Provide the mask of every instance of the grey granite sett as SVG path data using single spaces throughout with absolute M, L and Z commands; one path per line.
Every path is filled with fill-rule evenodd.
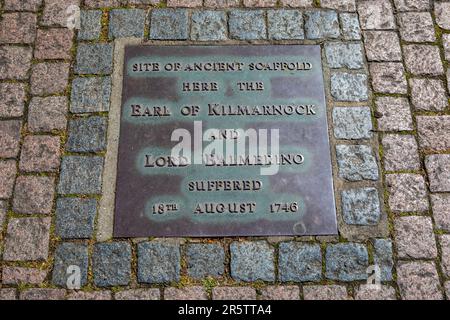
M 344 39 L 349 40 L 360 40 L 361 38 L 361 30 L 359 22 L 358 15 L 355 13 L 341 13 L 339 16 L 342 29 L 342 32 Z
M 61 194 L 100 194 L 102 187 L 102 179 L 103 163 L 104 159 L 102 157 L 76 156 L 67 156 L 62 158 L 61 171 L 58 192 Z
M 137 248 L 138 262 L 138 282 L 141 283 L 153 284 L 160 283 L 168 283 L 174 281 L 179 281 L 180 277 L 180 250 L 179 245 L 170 243 L 152 242 L 144 242 L 138 244 Z
M 109 32 L 109 38 L 111 39 L 127 37 L 137 37 L 142 38 L 144 34 L 146 15 L 146 10 L 138 9 L 115 9 L 110 11 Z
M 348 139 L 352 140 L 363 139 L 369 139 L 373 136 L 372 131 L 373 129 L 371 116 L 371 112 L 369 107 L 334 107 L 333 112 L 334 134 L 337 139 Z
M 69 123 L 68 135 L 69 135 L 66 147 L 66 150 L 70 152 L 99 152 L 106 149 L 107 117 L 94 116 L 93 117 L 73 119 Z
M 355 243 L 340 243 L 338 244 L 333 244 L 328 246 L 326 250 L 326 278 L 333 280 L 338 280 L 347 282 L 367 279 L 368 255 L 367 249 L 364 245 Z
M 56 206 L 56 234 L 64 239 L 75 239 L 90 238 L 93 236 L 95 219 L 97 211 L 97 202 L 95 199 L 75 198 L 58 198 Z
M 234 242 L 230 245 L 231 261 L 230 266 L 231 272 L 231 276 L 237 281 L 253 282 L 258 280 L 267 281 L 275 281 L 274 254 L 274 250 L 266 241 L 257 241 L 255 242 Z
M 325 10 L 327 11 L 307 11 L 305 14 L 306 18 L 305 25 L 306 37 L 309 39 L 336 38 L 340 37 L 340 30 L 338 16 L 335 11 Z
M 162 9 L 156 9 L 152 10 L 151 14 L 150 23 L 150 39 L 159 40 L 184 40 L 188 39 L 189 22 L 188 13 L 187 9 L 170 9 L 164 8 Z
M 72 243 L 60 243 L 56 249 L 52 277 L 52 283 L 61 287 L 67 287 L 68 283 L 73 289 L 78 283 L 70 281 L 71 276 L 77 271 L 76 267 L 78 267 L 80 272 L 80 287 L 81 287 L 87 284 L 88 268 L 89 261 L 88 260 L 88 246 L 84 244 Z
M 266 24 L 265 19 L 266 15 L 263 10 L 234 10 L 230 12 L 229 23 L 230 37 L 234 39 L 243 40 L 251 40 L 266 39 Z
M 220 11 L 208 10 L 202 11 L 195 11 L 192 15 L 191 38 L 192 40 L 203 41 L 218 41 L 227 39 L 227 17 L 225 12 Z
M 298 10 L 271 10 L 267 12 L 268 20 L 268 27 L 269 39 L 278 40 L 303 39 L 305 36 L 303 28 L 303 19 L 302 12 Z
M 92 262 L 93 266 L 94 282 L 98 287 L 124 286 L 129 284 L 131 275 L 131 247 L 129 243 L 123 242 L 114 242 L 112 243 L 97 243 L 94 247 Z
M 95 77 L 83 78 L 75 78 L 72 83 L 71 100 L 70 111 L 73 113 L 84 113 L 108 111 L 109 110 L 111 91 L 111 77 Z
M 376 188 L 364 188 L 360 189 L 343 190 L 342 194 L 342 200 L 343 218 L 345 222 L 350 225 L 375 225 L 379 223 L 381 215 L 379 194 Z
M 78 32 L 78 40 L 96 40 L 100 38 L 101 31 L 102 25 L 101 27 L 102 11 L 100 10 L 82 10 L 80 14 L 80 29 Z
M 325 43 L 325 52 L 329 66 L 332 68 L 334 68 L 362 69 L 364 65 L 364 59 L 363 55 L 362 44 L 357 43 L 333 42 Z
M 379 177 L 378 166 L 371 147 L 364 145 L 336 145 L 336 151 L 340 177 L 349 181 L 371 180 L 376 181 Z
M 394 266 L 393 255 L 393 245 L 391 239 L 374 239 L 374 263 L 379 266 L 381 271 L 380 280 L 383 281 L 392 281 L 393 277 L 392 276 L 392 270 Z
M 193 278 L 197 279 L 201 279 L 209 276 L 216 277 L 224 275 L 225 257 L 224 250 L 222 246 L 218 244 L 191 244 L 187 246 L 187 250 L 186 254 L 188 267 L 188 275 Z
M 281 243 L 279 247 L 279 281 L 286 282 L 292 281 L 296 282 L 315 281 L 320 281 L 322 277 L 322 257 L 320 245 L 316 244 L 309 244 L 293 242 L 289 242 L 285 243 Z
M 112 72 L 113 48 L 113 44 L 108 43 L 104 43 L 92 44 L 81 43 L 78 47 L 75 67 L 74 69 L 76 73 L 81 74 L 111 74 Z
M 367 75 L 363 74 L 354 74 L 342 72 L 336 72 L 331 75 L 331 93 L 334 99 L 338 101 L 360 102 L 368 100 L 368 82 Z

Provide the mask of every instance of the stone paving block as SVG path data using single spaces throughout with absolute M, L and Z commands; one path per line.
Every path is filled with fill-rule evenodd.
M 161 0 L 128 0 L 127 3 L 128 4 L 145 5 L 156 5 L 161 3 Z M 125 1 L 127 0 L 123 0 L 121 1 Z
M 36 27 L 37 19 L 35 13 L 21 12 L 15 12 L 11 13 L 3 13 L 2 18 L 0 21 L 0 44 L 31 44 L 34 42 L 36 35 Z
M 403 135 L 389 134 L 382 137 L 383 154 L 383 158 L 384 170 L 389 171 L 416 170 L 420 170 L 420 160 L 417 143 L 413 135 Z
M 444 48 L 444 52 L 446 60 L 449 61 L 450 61 L 450 34 L 443 34 L 442 37 L 443 44 Z
M 419 139 L 419 144 L 421 148 L 431 150 L 440 151 L 444 151 L 450 149 L 450 116 L 417 116 L 417 127 Z
M 436 111 L 442 111 L 446 108 L 448 104 L 448 100 L 444 84 L 441 80 L 429 79 L 419 79 L 415 78 L 410 80 L 411 94 L 411 99 L 414 107 L 419 110 Z
M 9 220 L 3 256 L 4 261 L 25 261 L 46 260 L 48 257 L 49 242 L 50 218 L 13 218 Z
M 212 299 L 215 300 L 240 300 L 238 301 L 245 300 L 256 300 L 256 290 L 251 287 L 214 287 L 212 290 Z
M 121 5 L 126 1 L 124 0 L 85 0 L 84 3 L 86 7 L 93 8 L 102 8 L 113 7 L 117 7 Z
M 7 207 L 7 202 L 5 201 L 0 201 L 0 229 L 4 230 L 3 229 L 3 225 L 6 219 Z
M 438 2 L 436 1 L 434 5 L 436 20 L 437 24 L 442 28 L 448 30 L 450 30 L 450 2 L 444 2 L 440 1 Z
M 94 251 L 92 259 L 94 279 L 95 285 L 101 287 L 124 286 L 129 284 L 131 276 L 131 247 L 129 243 L 125 242 L 115 242 L 111 243 L 97 243 L 94 247 Z
M 274 249 L 264 241 L 257 241 L 253 242 L 234 242 L 230 245 L 231 261 L 230 266 L 232 278 L 237 281 L 253 282 L 258 280 L 267 281 L 275 281 L 274 254 Z
M 5 118 L 13 117 L 19 117 L 23 115 L 26 95 L 25 90 L 25 85 L 21 83 L 0 83 L 0 117 L 7 117 Z
M 305 14 L 305 27 L 306 35 L 307 39 L 315 39 L 330 38 L 334 39 L 340 37 L 340 29 L 337 12 L 333 11 L 327 11 L 307 11 Z
M 126 290 L 118 292 L 116 292 L 114 296 L 115 300 L 126 300 L 130 301 L 145 300 L 149 301 L 150 300 L 160 300 L 160 290 L 156 288 L 152 288 L 150 289 L 136 289 Z
M 292 10 L 277 9 L 268 11 L 267 15 L 268 19 L 268 31 L 269 39 L 278 40 L 304 39 L 305 36 L 303 28 L 303 20 L 302 11 Z
M 339 68 L 358 69 L 362 69 L 364 66 L 364 61 L 363 52 L 361 44 L 356 43 L 336 42 L 330 42 L 325 44 L 325 52 L 327 59 L 330 68 Z
M 392 241 L 389 239 L 374 239 L 374 263 L 380 267 L 381 274 L 380 281 L 392 281 L 393 277 L 392 275 L 392 271 L 394 267 Z
M 266 15 L 263 10 L 234 10 L 230 12 L 229 19 L 229 30 L 231 39 L 246 40 L 257 40 L 266 38 L 266 22 L 265 24 Z
M 46 62 L 44 63 L 40 63 L 33 65 L 32 69 L 31 80 L 31 93 L 34 95 L 43 95 L 56 94 L 63 93 L 67 88 L 69 78 L 69 74 L 70 64 L 63 62 Z
M 400 41 L 397 33 L 393 31 L 365 31 L 363 34 L 366 53 L 368 61 L 377 61 L 381 62 L 394 61 L 402 61 L 402 54 L 400 45 Z
M 68 29 L 56 28 L 52 28 L 50 29 L 39 29 L 37 33 L 36 44 L 34 54 L 35 59 L 71 59 L 71 52 L 73 35 L 73 31 Z
M 67 141 L 66 150 L 70 152 L 99 152 L 106 149 L 107 117 L 97 116 L 87 118 L 80 118 L 74 119 L 69 122 L 69 127 L 68 132 L 69 136 Z
M 101 27 L 102 11 L 100 10 L 82 10 L 80 14 L 80 29 L 78 32 L 78 40 L 98 40 L 100 36 L 102 25 Z
M 185 9 L 156 9 L 151 11 L 150 28 L 150 39 L 159 40 L 184 40 L 188 39 L 189 34 L 189 26 L 188 11 Z
M 362 189 L 358 189 L 344 190 L 342 193 L 342 200 L 343 218 L 346 224 L 353 225 L 365 225 L 365 226 L 378 224 L 381 216 L 380 203 L 379 195 L 377 189 L 373 188 L 366 188 Z
M 70 293 L 69 292 L 67 300 L 88 300 L 97 301 L 108 300 L 112 300 L 112 293 L 109 291 L 97 291 L 91 292 L 75 291 Z
M 31 66 L 32 52 L 32 48 L 27 47 L 9 46 L 0 46 L 0 59 L 3 63 L 0 64 L 0 80 L 9 79 L 26 80 L 28 72 Z
M 401 12 L 406 11 L 428 11 L 430 8 L 430 1 L 428 0 L 394 0 L 394 3 L 397 10 Z
M 219 8 L 238 7 L 240 4 L 240 0 L 205 0 L 204 2 L 204 6 L 206 7 Z
M 61 170 L 58 191 L 61 194 L 101 194 L 102 185 L 103 157 L 75 156 L 67 156 L 62 158 Z
M 97 202 L 95 199 L 77 198 L 58 198 L 56 206 L 56 234 L 63 239 L 77 239 L 90 238 L 93 236 L 95 219 L 97 211 Z
M 72 83 L 71 100 L 70 111 L 73 113 L 80 113 L 101 112 L 109 110 L 111 90 L 111 77 L 90 77 L 88 78 L 75 78 Z
M 55 177 L 39 176 L 19 176 L 16 180 L 14 195 L 13 206 L 14 212 L 24 214 L 50 214 L 52 210 L 55 191 Z
M 14 183 L 16 178 L 17 169 L 15 160 L 0 160 L 0 199 L 4 199 L 12 197 Z
M 392 6 L 389 0 L 367 0 L 365 1 L 358 1 L 358 11 L 360 19 L 361 26 L 363 30 L 372 29 L 396 29 L 396 25 Z
M 60 165 L 60 156 L 61 152 L 60 137 L 56 136 L 26 136 L 23 143 L 21 153 L 19 165 L 20 170 L 27 172 L 57 172 Z
M 192 13 L 191 39 L 199 41 L 218 41 L 227 39 L 227 17 L 225 12 L 210 10 L 204 10 L 200 11 L 196 11 Z
M 22 124 L 20 120 L 0 120 L 0 158 L 13 158 L 17 156 L 19 152 L 20 135 L 21 131 Z
M 47 271 L 34 268 L 16 267 L 9 267 L 5 266 L 2 270 L 2 283 L 5 285 L 33 284 L 36 285 L 42 284 L 47 276 Z
M 261 290 L 261 294 L 260 299 L 263 300 L 276 300 L 280 301 L 295 300 L 299 300 L 300 294 L 300 290 L 298 286 L 267 286 Z
M 389 194 L 389 205 L 392 211 L 396 213 L 409 212 L 422 212 L 427 211 L 429 207 L 428 204 L 426 187 L 424 177 L 418 174 L 388 174 L 386 177 L 386 183 Z
M 57 97 L 47 97 L 43 98 L 39 97 L 33 97 L 28 108 L 28 130 L 33 133 L 44 132 L 50 132 L 54 130 L 60 130 L 62 131 L 66 129 L 67 120 L 68 104 L 67 98 L 65 97 L 55 96 Z
M 408 12 L 404 13 L 400 13 L 397 15 L 398 19 L 400 36 L 401 36 L 402 40 L 410 42 L 434 42 L 436 39 L 433 21 L 430 12 Z
M 358 14 L 354 13 L 340 13 L 339 18 L 340 16 L 340 22 L 344 39 L 349 40 L 360 40 L 361 38 L 361 30 L 359 22 Z
M 0 301 L 6 301 L 17 300 L 17 290 L 14 288 L 1 288 L 0 291 Z
M 78 47 L 75 67 L 74 71 L 79 74 L 93 74 L 102 75 L 111 74 L 112 72 L 113 48 L 113 44 L 107 43 L 103 43 L 91 44 L 81 43 Z
M 369 107 L 335 107 L 332 114 L 334 127 L 334 135 L 336 139 L 348 139 L 352 140 L 365 139 L 369 139 L 373 136 L 372 133 L 372 125 L 371 112 Z
M 44 26 L 54 26 L 67 27 L 70 20 L 71 12 L 70 7 L 75 6 L 80 7 L 80 0 L 66 0 L 62 1 L 58 0 L 45 0 L 45 4 L 41 19 L 40 20 L 40 24 Z
M 442 252 L 441 260 L 441 264 L 442 270 L 444 274 L 446 277 L 450 277 L 450 235 L 440 235 L 439 237 L 439 241 Z
M 450 300 L 450 281 L 446 281 L 444 287 L 445 285 L 445 290 L 447 298 L 447 300 Z
M 336 145 L 336 153 L 339 170 L 339 176 L 343 179 L 350 181 L 356 181 L 369 180 L 376 181 L 379 177 L 379 172 L 376 159 L 370 146 L 362 145 Z
M 327 8 L 337 10 L 348 11 L 353 12 L 351 11 L 356 11 L 356 0 L 337 0 L 339 1 L 333 0 L 321 0 L 319 5 L 323 8 Z
M 430 45 L 405 45 L 403 48 L 405 63 L 407 71 L 415 75 L 429 75 L 436 76 L 444 74 L 444 71 L 439 51 L 439 47 Z
M 62 289 L 39 288 L 31 288 L 33 289 L 28 289 L 20 293 L 20 300 L 65 300 L 66 292 L 66 290 Z
M 436 155 L 425 156 L 425 165 L 429 180 L 429 187 L 431 192 L 450 192 L 450 155 L 446 154 L 440 154 Z
M 282 282 L 287 282 L 291 281 L 295 282 L 320 281 L 322 277 L 322 258 L 321 249 L 319 245 L 306 244 L 294 242 L 287 242 L 285 243 L 281 243 L 279 247 L 279 280 Z
M 374 91 L 378 93 L 397 94 L 407 94 L 408 90 L 406 78 L 406 73 L 402 63 L 386 62 L 388 63 L 370 63 L 369 67 L 372 80 L 372 84 Z
M 243 0 L 243 3 L 245 7 L 275 7 L 277 3 L 277 0 Z
M 432 222 L 429 217 L 419 216 L 410 216 L 406 217 L 397 217 L 394 224 L 395 232 L 395 239 L 398 257 L 405 259 L 432 259 L 437 257 L 437 251 Z
M 191 287 L 185 287 L 180 289 L 171 287 L 169 288 L 164 289 L 164 300 L 208 300 L 208 297 L 206 292 L 204 288 L 200 286 L 195 286 Z
M 368 100 L 368 82 L 366 74 L 354 74 L 342 72 L 336 72 L 331 74 L 331 93 L 334 99 L 338 101 L 360 102 Z
M 224 275 L 225 256 L 223 247 L 219 244 L 189 244 L 186 249 L 187 269 L 188 275 L 193 278 L 197 279 L 201 279 L 209 276 L 214 277 L 218 277 Z
M 146 11 L 141 9 L 115 9 L 110 11 L 109 18 L 109 38 L 112 39 L 128 37 L 135 37 L 142 38 L 144 34 L 146 15 Z
M 69 284 L 72 288 L 78 284 L 70 281 L 69 277 L 73 274 L 69 268 L 69 267 L 74 266 L 79 268 L 80 274 L 80 283 L 79 281 L 80 288 L 87 284 L 88 270 L 89 261 L 88 258 L 88 246 L 84 244 L 65 242 L 67 243 L 60 243 L 55 251 L 55 255 L 52 276 L 52 283 L 55 285 L 66 288 Z
M 300 8 L 310 8 L 314 6 L 314 0 L 280 0 L 280 3 L 282 6 Z M 205 0 L 207 1 L 209 0 Z
M 394 288 L 390 286 L 384 285 L 379 287 L 375 287 L 370 285 L 360 285 L 355 294 L 355 300 L 371 300 L 369 301 L 378 300 L 396 300 L 396 292 Z
M 170 7 L 197 7 L 202 6 L 202 0 L 167 0 L 167 6 Z
M 304 300 L 349 300 L 346 287 L 339 285 L 318 285 L 316 286 L 304 286 L 303 288 Z
M 5 0 L 4 3 L 4 10 L 13 11 L 30 11 L 34 12 L 38 11 L 39 8 L 43 0 Z
M 439 279 L 434 262 L 415 262 L 400 263 L 397 267 L 397 275 L 398 279 L 397 281 L 402 299 L 407 300 L 439 300 L 443 299 L 440 289 L 440 284 Z
M 361 244 L 353 243 L 341 243 L 337 244 L 331 244 L 327 246 L 326 253 L 326 272 L 325 274 L 326 278 L 333 280 L 338 280 L 348 282 L 350 281 L 363 280 L 367 279 L 367 275 L 366 270 L 368 266 L 368 255 L 367 248 Z
M 431 202 L 433 215 L 435 224 L 437 229 L 441 229 L 450 232 L 450 195 L 446 194 L 431 194 Z
M 138 262 L 138 273 L 137 277 L 139 283 L 146 283 L 150 284 L 161 283 L 168 283 L 174 281 L 179 281 L 180 277 L 180 250 L 179 245 L 175 244 L 156 242 L 144 242 L 138 244 L 137 248 Z

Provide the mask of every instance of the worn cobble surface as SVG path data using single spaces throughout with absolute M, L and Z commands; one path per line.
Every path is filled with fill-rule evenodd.
M 0 300 L 77 299 L 81 300 L 268 299 L 330 299 L 335 300 L 450 299 L 450 11 L 450 1 L 360 0 L 285 0 L 277 1 L 199 0 L 193 1 L 171 0 L 66 0 L 2 0 L 0 7 Z M 107 150 L 108 114 L 111 97 L 115 39 L 133 37 L 157 43 L 191 40 L 195 43 L 276 44 L 285 42 L 321 44 L 326 83 L 340 235 L 336 237 L 191 239 L 124 239 L 101 242 L 96 241 L 97 216 L 102 195 L 104 157 Z M 71 291 L 68 271 L 72 265 L 79 268 L 81 290 Z M 70 5 L 80 6 L 82 18 L 78 27 L 67 14 Z M 378 266 L 382 286 L 375 290 L 366 280 Z

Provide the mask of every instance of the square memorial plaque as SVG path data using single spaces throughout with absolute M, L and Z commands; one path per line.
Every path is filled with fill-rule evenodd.
M 130 45 L 125 47 L 117 179 L 114 222 L 114 237 L 127 237 L 173 236 L 182 237 L 265 236 L 297 235 L 325 235 L 337 233 L 336 212 L 335 206 L 320 46 L 307 45 L 235 46 L 166 46 Z

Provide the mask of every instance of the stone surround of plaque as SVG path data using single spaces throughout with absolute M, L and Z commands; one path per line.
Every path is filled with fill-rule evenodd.
M 179 46 L 128 45 L 125 51 L 114 223 L 114 237 L 214 237 L 237 236 L 327 235 L 337 233 L 336 215 L 320 46 L 309 45 Z

